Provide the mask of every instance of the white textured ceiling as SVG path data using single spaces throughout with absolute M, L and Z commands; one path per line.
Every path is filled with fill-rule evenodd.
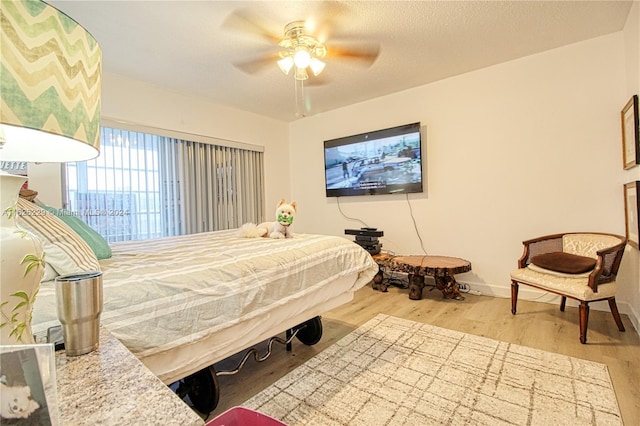
M 304 87 L 310 115 L 381 96 L 495 64 L 621 30 L 624 26 L 632 2 L 624 1 L 355 1 L 333 2 L 303 1 L 55 1 L 49 2 L 88 28 L 103 49 L 103 72 L 116 74 L 229 106 L 286 121 L 296 120 L 293 78 L 282 74 L 275 64 L 249 75 L 232 65 L 273 51 L 273 46 L 258 35 L 228 28 L 225 22 L 234 11 L 250 12 L 270 33 L 281 34 L 285 24 L 293 20 L 316 19 L 332 26 L 326 44 L 329 52 L 333 44 L 379 43 L 380 55 L 370 67 L 343 58 L 327 59 L 327 65 L 321 76 L 324 84 Z

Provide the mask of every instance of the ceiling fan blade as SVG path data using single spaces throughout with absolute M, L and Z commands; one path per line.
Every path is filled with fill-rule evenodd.
M 240 61 L 232 62 L 233 66 L 248 74 L 254 74 L 264 70 L 269 67 L 277 68 L 276 62 L 279 58 L 278 53 L 273 53 L 269 54 L 266 54 L 260 57 L 253 59 L 244 61 Z
M 222 28 L 235 31 L 256 35 L 262 38 L 270 44 L 276 44 L 281 40 L 281 35 L 270 30 L 264 25 L 264 20 L 254 15 L 246 9 L 240 9 L 232 12 L 225 20 L 222 25 Z
M 358 60 L 368 66 L 372 65 L 378 57 L 380 53 L 380 46 L 377 44 L 370 44 L 366 45 L 361 45 L 357 47 L 343 47 L 336 45 L 327 46 L 327 57 L 332 58 L 340 58 Z
M 346 4 L 336 1 L 322 1 L 316 3 L 318 6 L 314 14 L 315 17 L 308 18 L 306 22 L 308 30 L 322 43 L 326 43 L 331 38 L 336 26 L 339 26 L 338 22 L 344 17 L 349 8 Z

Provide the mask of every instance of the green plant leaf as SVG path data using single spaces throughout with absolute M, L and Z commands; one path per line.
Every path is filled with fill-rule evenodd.
M 18 291 L 20 292 L 17 292 L 10 295 L 13 296 L 19 297 L 23 299 L 28 302 L 29 301 L 29 297 L 27 293 L 22 291 Z
M 29 263 L 26 268 L 24 275 L 25 276 L 34 268 L 40 265 L 44 266 L 44 252 L 41 258 L 33 254 L 31 254 L 25 255 L 20 264 L 24 264 L 25 262 L 29 262 Z
M 40 258 L 33 254 L 28 254 L 24 256 L 21 262 L 22 263 L 24 263 L 28 261 L 34 261 L 39 262 L 40 260 Z
M 32 262 L 28 264 L 25 270 L 24 276 L 27 276 L 30 271 L 34 268 L 35 268 L 40 264 L 37 262 Z
M 28 305 L 28 302 L 26 301 L 25 301 L 18 303 L 12 310 L 12 312 L 17 310 L 22 307 Z
M 25 274 L 24 272 L 23 277 L 26 277 L 31 270 L 38 265 L 33 263 L 32 263 L 30 264 L 29 264 L 25 270 Z
M 16 335 L 18 340 L 18 341 L 22 341 L 22 335 L 24 331 L 26 328 L 26 323 L 19 323 L 14 327 L 9 336 L 13 336 Z
M 12 206 L 5 209 L 5 213 L 7 214 L 9 219 L 13 218 L 15 216 L 16 210 L 15 206 Z

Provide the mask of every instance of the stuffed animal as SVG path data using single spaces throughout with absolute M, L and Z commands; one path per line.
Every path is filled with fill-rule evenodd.
M 252 223 L 248 223 L 241 226 L 240 233 L 242 237 L 251 238 L 266 237 L 280 239 L 293 237 L 293 233 L 291 227 L 295 213 L 297 212 L 297 205 L 295 201 L 287 203 L 283 197 L 278 204 L 275 213 L 276 221 L 272 222 L 264 222 L 258 225 Z

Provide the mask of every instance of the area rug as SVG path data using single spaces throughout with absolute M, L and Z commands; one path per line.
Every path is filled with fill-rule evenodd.
M 606 365 L 489 339 L 381 314 L 372 319 L 247 401 L 242 405 L 273 417 L 291 426 L 302 425 L 332 426 L 337 425 L 417 425 L 622 425 L 621 415 Z

